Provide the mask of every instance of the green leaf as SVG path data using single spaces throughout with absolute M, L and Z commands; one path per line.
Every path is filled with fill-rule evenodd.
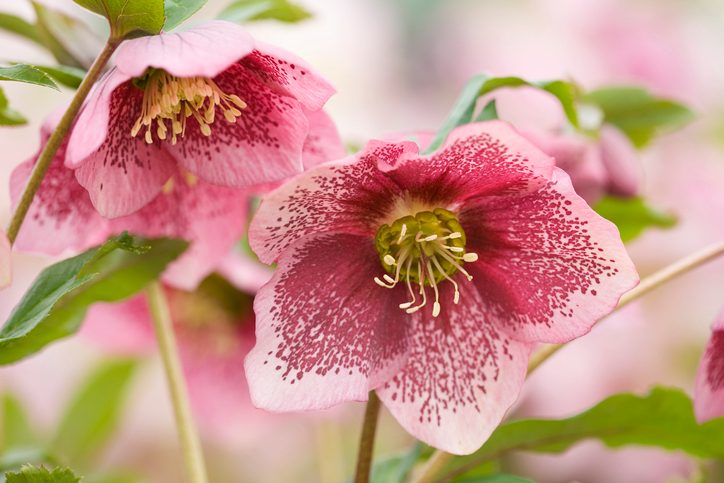
M 460 475 L 479 464 L 499 457 L 508 451 L 521 450 L 549 453 L 559 453 L 584 440 L 596 439 L 613 448 L 629 445 L 651 446 L 670 450 L 680 450 L 701 458 L 724 459 L 724 418 L 716 419 L 700 425 L 696 422 L 690 398 L 681 389 L 665 388 L 654 388 L 648 395 L 642 396 L 627 394 L 616 395 L 608 398 L 586 411 L 570 418 L 558 420 L 523 420 L 506 423 L 498 427 L 481 449 L 471 455 L 453 458 L 444 476 Z
M 10 449 L 15 448 L 22 448 L 31 446 L 35 444 L 36 440 L 27 415 L 19 400 L 15 398 L 11 393 L 5 393 L 2 398 L 2 431 L 0 444 L 0 448 L 5 452 Z
M 421 455 L 425 446 L 418 441 L 408 453 L 384 459 L 379 461 L 374 464 L 370 477 L 370 483 L 400 483 L 406 481 L 408 475 Z
M 43 72 L 53 78 L 54 80 L 63 85 L 70 88 L 77 89 L 84 77 L 86 73 L 84 70 L 76 67 L 61 65 L 53 66 L 37 65 L 33 65 L 33 67 Z
M 0 13 L 0 29 L 13 33 L 43 46 L 43 42 L 34 25 L 33 25 L 22 18 L 17 16 L 5 13 Z
M 9 107 L 9 103 L 7 98 L 4 93 L 1 87 L 0 90 L 0 125 L 11 126 L 26 124 L 27 120 L 19 113 Z
M 45 73 L 31 65 L 23 64 L 17 64 L 7 67 L 0 67 L 0 81 L 13 81 L 27 83 L 46 87 L 50 87 L 57 90 L 58 88 L 54 81 Z
M 5 475 L 7 483 L 76 483 L 80 482 L 80 478 L 76 476 L 70 469 L 57 467 L 51 470 L 41 466 L 36 466 L 26 465 L 21 468 L 19 472 L 10 472 Z
M 676 225 L 677 221 L 675 216 L 657 210 L 651 207 L 641 197 L 623 198 L 608 196 L 602 199 L 594 206 L 594 210 L 602 216 L 612 222 L 618 227 L 622 240 L 626 242 L 637 238 L 645 229 L 653 227 L 660 228 L 669 228 Z
M 206 4 L 208 0 L 165 0 L 165 22 L 163 29 L 167 31 L 172 29 L 180 24 L 190 17 Z
M 654 137 L 664 131 L 678 128 L 690 122 L 694 117 L 694 113 L 682 104 L 669 99 L 655 97 L 649 92 L 643 88 L 637 87 L 617 86 L 598 89 L 586 94 L 585 100 L 598 105 L 603 112 L 605 122 L 615 125 L 627 135 L 635 146 L 642 147 L 649 143 Z
M 102 47 L 102 42 L 88 27 L 85 23 L 58 10 L 53 9 L 35 0 L 30 0 L 36 15 L 36 30 L 42 41 L 43 46 L 49 51 L 60 64 L 80 68 L 88 68 L 91 64 Z
M 89 10 L 106 18 L 109 22 L 112 38 L 118 39 L 157 34 L 162 30 L 165 21 L 163 0 L 72 0 L 77 4 Z
M 287 0 L 236 0 L 231 3 L 219 14 L 218 18 L 235 22 L 244 22 L 260 20 L 275 20 L 288 23 L 296 23 L 311 18 L 312 14 L 303 7 Z
M 69 461 L 87 461 L 107 443 L 117 426 L 137 363 L 132 360 L 106 361 L 91 374 L 88 379 L 73 397 L 57 430 L 50 447 L 52 452 L 62 455 Z
M 532 480 L 509 474 L 496 474 L 492 475 L 482 476 L 464 477 L 455 479 L 453 483 L 534 483 Z
M 486 104 L 478 115 L 474 120 L 474 122 L 479 122 L 498 119 L 497 106 L 496 101 L 497 100 L 493 99 Z
M 89 306 L 96 302 L 110 302 L 124 299 L 143 289 L 163 271 L 168 264 L 179 256 L 189 244 L 181 240 L 165 239 L 145 240 L 124 234 L 112 238 L 103 245 L 89 250 L 75 257 L 61 261 L 45 269 L 35 280 L 0 331 L 0 364 L 12 363 L 35 353 L 53 341 L 69 336 L 78 330 Z
M 51 466 L 58 466 L 57 458 L 51 455 L 44 449 L 36 447 L 24 447 L 22 448 L 5 450 L 0 456 L 0 473 L 17 470 L 28 463 L 37 464 L 47 464 Z M 0 483 L 4 482 L 3 476 L 0 476 Z
M 535 82 L 516 77 L 505 77 L 491 78 L 484 74 L 479 74 L 471 79 L 464 88 L 430 146 L 426 149 L 425 153 L 432 152 L 441 146 L 452 130 L 461 125 L 472 122 L 477 100 L 481 97 L 497 89 L 504 88 L 530 87 L 540 89 L 553 95 L 559 100 L 568 120 L 573 126 L 578 127 L 578 119 L 576 107 L 576 102 L 579 96 L 579 89 L 577 85 L 568 81 L 559 80 Z

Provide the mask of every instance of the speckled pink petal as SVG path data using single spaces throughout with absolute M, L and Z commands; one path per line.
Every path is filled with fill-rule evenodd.
M 309 133 L 304 143 L 302 156 L 305 169 L 309 169 L 319 164 L 329 161 L 341 159 L 345 157 L 347 153 L 336 126 L 330 116 L 325 111 L 321 110 L 315 111 L 305 111 L 310 124 L 309 129 Z
M 243 234 L 247 224 L 248 202 L 248 194 L 242 190 L 212 185 L 198 180 L 190 180 L 178 173 L 172 180 L 169 191 L 162 192 L 146 206 L 133 214 L 113 220 L 111 225 L 114 232 L 128 231 L 137 234 L 150 237 L 176 237 L 188 240 L 192 243 L 185 253 L 164 271 L 163 280 L 174 287 L 189 290 L 194 289 L 202 279 L 212 272 Z
M 372 281 L 379 273 L 380 264 L 371 239 L 366 237 L 327 234 L 307 237 L 285 251 L 273 279 L 259 291 L 255 299 L 257 344 L 246 359 L 245 368 L 253 402 L 259 408 L 276 411 L 289 411 L 324 408 L 347 400 L 367 400 L 368 391 L 384 383 L 404 365 L 409 324 L 418 316 L 409 316 L 398 308 L 398 304 L 405 301 L 406 289 L 383 290 Z
M 15 247 L 20 250 L 58 255 L 67 250 L 82 251 L 103 241 L 109 233 L 107 221 L 96 212 L 85 189 L 77 182 L 74 171 L 63 165 L 67 142 L 63 142 L 48 170 L 36 194 L 16 240 Z M 17 205 L 37 159 L 40 150 L 33 158 L 19 165 L 13 170 L 10 181 L 10 189 L 13 206 Z M 41 150 L 55 124 L 45 124 L 41 131 Z
M 478 253 L 479 260 L 466 265 L 491 315 L 490 320 L 495 322 L 517 340 L 557 343 L 565 342 L 588 332 L 594 323 L 613 309 L 622 295 L 639 283 L 639 277 L 614 225 L 597 214 L 576 194 L 566 173 L 556 168 L 550 181 L 536 190 L 507 188 L 499 192 L 492 191 L 469 202 L 460 212 L 460 222 L 467 235 L 466 251 Z
M 422 320 L 415 321 L 411 331 L 411 347 L 408 361 L 403 370 L 377 391 L 384 404 L 403 427 L 418 439 L 435 447 L 454 454 L 468 454 L 478 449 L 498 425 L 518 397 L 526 373 L 530 345 L 513 340 L 486 319 L 485 302 L 471 285 L 462 285 L 460 304 L 443 304 L 440 316 L 434 319 L 426 312 Z M 441 287 L 443 300 L 452 300 L 452 288 L 446 284 Z
M 239 60 L 251 53 L 254 48 L 254 39 L 240 26 L 230 22 L 215 20 L 181 31 L 142 37 L 126 41 L 118 48 L 115 59 L 115 63 L 118 69 L 129 77 L 139 77 L 150 67 L 162 69 L 178 77 L 192 77 L 197 76 L 214 77 Z
M 310 68 L 305 61 L 293 54 L 281 48 L 257 40 L 254 52 L 240 62 L 253 71 L 271 87 L 297 99 L 305 108 L 315 111 L 320 109 L 335 92 L 330 83 Z
M 639 191 L 641 183 L 641 164 L 635 149 L 628 138 L 618 129 L 609 125 L 603 125 L 600 134 L 599 147 L 602 161 L 607 173 L 608 181 L 607 190 L 612 194 L 620 196 L 635 196 Z
M 724 310 L 719 316 L 712 328 L 712 334 L 704 353 L 697 372 L 694 399 L 694 409 L 697 420 L 701 423 L 716 418 L 724 417 Z
M 175 161 L 162 147 L 161 143 L 146 144 L 142 136 L 135 138 L 131 137 L 131 130 L 140 111 L 142 92 L 129 83 L 124 83 L 115 89 L 110 99 L 110 125 L 105 139 L 97 149 L 84 159 L 76 171 L 77 180 L 88 192 L 95 208 L 102 215 L 109 218 L 123 216 L 134 212 L 146 205 L 159 193 L 163 185 L 177 170 Z M 70 166 L 70 151 L 76 140 L 75 135 L 84 128 L 79 119 L 74 129 L 69 142 L 66 164 Z
M 109 125 L 117 122 L 116 116 L 121 112 L 134 116 L 133 121 L 124 121 L 132 126 L 140 110 L 140 106 L 136 112 L 132 112 L 130 104 L 120 110 L 117 104 L 119 100 L 126 102 L 133 99 L 142 99 L 142 92 L 139 90 L 137 95 L 125 100 L 123 96 L 130 92 L 127 88 L 122 90 L 120 95 L 115 93 L 116 89 L 129 80 L 129 76 L 124 75 L 116 69 L 110 69 L 92 89 L 75 123 L 74 128 L 69 136 L 65 162 L 67 167 L 75 169 L 83 164 L 89 156 L 96 152 L 105 143 L 109 130 Z M 116 101 L 116 106 L 112 109 L 111 100 Z M 127 135 L 130 139 L 130 127 Z
M 0 289 L 10 285 L 12 272 L 11 246 L 4 232 L 0 229 Z
M 204 136 L 194 118 L 188 118 L 186 132 L 176 145 L 165 143 L 165 148 L 178 160 L 179 164 L 208 182 L 228 186 L 247 186 L 281 180 L 302 171 L 302 149 L 309 130 L 309 123 L 299 103 L 292 98 L 280 95 L 263 84 L 245 68 L 234 65 L 216 78 L 219 87 L 228 94 L 236 94 L 248 104 L 234 124 L 227 122 L 219 112 L 211 128 L 211 136 Z
M 282 251 L 299 239 L 307 235 L 331 232 L 373 236 L 378 228 L 378 220 L 391 210 L 396 198 L 402 191 L 394 182 L 388 179 L 378 168 L 379 163 L 394 164 L 400 156 L 418 152 L 414 143 L 396 144 L 373 141 L 358 155 L 315 167 L 296 177 L 264 197 L 259 209 L 253 218 L 249 233 L 251 247 L 263 263 L 273 263 Z

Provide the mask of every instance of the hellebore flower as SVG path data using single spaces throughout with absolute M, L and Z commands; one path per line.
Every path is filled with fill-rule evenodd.
M 88 193 L 76 178 L 76 172 L 62 165 L 69 142 L 64 142 L 58 151 L 38 191 L 15 244 L 21 250 L 57 255 L 67 250 L 78 252 L 104 241 L 109 236 L 126 230 L 147 237 L 174 237 L 190 240 L 191 246 L 179 259 L 170 265 L 164 274 L 164 281 L 178 288 L 192 289 L 221 263 L 231 248 L 245 234 L 252 197 L 272 186 L 241 189 L 214 185 L 200 179 L 179 167 L 174 166 L 160 193 L 141 209 L 129 215 L 109 220 L 100 215 L 94 208 Z M 303 154 L 305 166 L 312 166 L 323 156 L 338 156 L 345 151 L 333 123 L 323 110 L 310 114 L 310 130 Z M 16 167 L 11 176 L 10 189 L 13 202 L 17 203 L 37 159 L 37 155 Z M 48 118 L 41 128 L 41 147 L 46 143 L 59 119 L 57 113 Z
M 569 177 L 546 156 L 505 123 L 491 122 L 458 127 L 434 155 L 420 156 L 416 143 L 373 141 L 358 155 L 312 168 L 265 196 L 250 228 L 250 244 L 263 263 L 279 263 L 272 280 L 259 291 L 255 300 L 257 342 L 245 363 L 253 403 L 259 407 L 279 411 L 324 408 L 346 400 L 366 400 L 370 390 L 375 390 L 396 419 L 417 438 L 452 453 L 470 453 L 482 444 L 515 401 L 524 380 L 529 353 L 534 343 L 564 342 L 587 333 L 596 320 L 611 311 L 622 294 L 639 281 L 614 225 L 595 214 L 572 189 Z
M 114 67 L 95 87 L 78 118 L 67 147 L 66 166 L 77 170 L 78 181 L 89 191 L 94 207 L 103 215 L 112 218 L 129 214 L 144 206 L 158 194 L 168 179 L 180 170 L 189 172 L 203 181 L 224 186 L 241 187 L 277 181 L 302 171 L 302 149 L 309 132 L 309 112 L 319 111 L 333 92 L 332 87 L 297 57 L 276 47 L 254 41 L 240 26 L 225 21 L 213 21 L 188 30 L 128 40 L 118 48 Z
M 193 293 L 164 286 L 177 338 L 185 378 L 188 384 L 192 404 L 204 427 L 217 436 L 225 437 L 239 426 L 260 413 L 251 404 L 243 371 L 243 359 L 254 344 L 254 315 L 252 307 L 253 294 L 238 290 L 223 278 L 215 274 L 207 277 Z M 146 297 L 141 294 L 121 303 L 93 305 L 81 332 L 91 340 L 115 353 L 143 355 L 154 352 L 156 343 Z M 254 281 L 258 287 L 270 278 L 270 271 L 265 271 L 264 276 Z
M 12 268 L 11 255 L 11 246 L 8 239 L 3 231 L 0 229 L 0 289 L 10 285 Z
M 694 399 L 694 409 L 697 420 L 701 423 L 715 418 L 724 417 L 724 311 L 722 311 L 712 328 L 712 334 L 701 361 L 697 372 Z
M 560 133 L 547 133 L 536 131 L 526 131 L 522 133 L 528 140 L 545 153 L 555 158 L 556 166 L 564 170 L 570 177 L 576 192 L 589 203 L 594 203 L 605 195 L 613 195 L 621 197 L 631 197 L 638 193 L 640 185 L 640 163 L 634 147 L 622 132 L 610 125 L 604 125 L 600 131 L 600 136 L 598 140 L 587 139 L 582 136 Z

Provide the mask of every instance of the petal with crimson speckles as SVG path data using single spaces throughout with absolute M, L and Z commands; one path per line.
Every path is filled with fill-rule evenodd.
M 52 255 L 58 255 L 68 249 L 82 251 L 105 240 L 110 233 L 106 220 L 95 211 L 87 191 L 77 182 L 74 171 L 64 166 L 63 161 L 67 145 L 67 140 L 59 148 L 36 194 L 16 240 L 15 246 L 22 251 L 40 252 Z M 17 205 L 39 155 L 40 149 L 34 157 L 17 166 L 12 173 L 10 181 L 10 188 L 13 207 Z M 57 120 L 50 119 L 41 128 L 41 143 L 45 144 L 50 134 L 57 124 Z
M 712 334 L 704 353 L 697 372 L 694 399 L 694 409 L 697 420 L 701 423 L 716 418 L 724 417 L 724 310 L 719 316 L 712 328 Z
M 280 180 L 303 171 L 302 150 L 309 128 L 309 122 L 299 102 L 293 98 L 280 95 L 261 82 L 250 70 L 239 65 L 233 65 L 215 79 L 222 91 L 237 94 L 247 105 L 233 124 L 229 123 L 220 114 L 212 125 L 210 136 L 203 136 L 195 119 L 188 118 L 186 132 L 176 145 L 165 143 L 164 148 L 174 156 L 183 167 L 209 182 L 229 186 L 244 186 Z
M 466 266 L 473 276 L 473 283 L 487 302 L 491 311 L 513 338 L 526 341 L 562 343 L 587 333 L 595 322 L 613 309 L 622 294 L 637 285 L 639 278 L 614 225 L 597 214 L 574 192 L 569 176 L 556 167 L 552 180 L 536 191 L 507 189 L 503 192 L 492 192 L 468 201 L 460 214 L 460 222 L 466 232 L 470 250 L 478 254 L 478 261 Z
M 346 400 L 366 400 L 369 391 L 383 383 L 400 369 L 405 360 L 408 329 L 414 318 L 399 310 L 398 304 L 405 301 L 406 293 L 402 286 L 393 291 L 381 290 L 371 281 L 378 271 L 379 261 L 370 238 L 341 234 L 310 236 L 298 241 L 283 254 L 273 279 L 259 291 L 255 299 L 255 311 L 257 315 L 257 344 L 246 359 L 245 366 L 253 403 L 258 407 L 270 410 L 282 411 L 324 408 Z
M 308 111 L 306 115 L 310 123 L 309 133 L 304 143 L 302 156 L 305 169 L 309 169 L 324 162 L 341 159 L 346 156 L 346 150 L 339 135 L 337 128 L 330 116 L 325 111 L 321 110 L 315 111 Z
M 246 227 L 248 210 L 248 193 L 244 190 L 212 185 L 199 180 L 190 179 L 177 173 L 172 179 L 169 190 L 159 194 L 152 202 L 130 215 L 112 220 L 111 226 L 114 232 L 129 231 L 133 233 L 149 237 L 176 237 L 188 240 L 192 243 L 185 253 L 164 271 L 163 280 L 174 287 L 189 290 L 194 289 L 200 281 L 212 272 L 241 237 Z
M 455 454 L 468 454 L 478 449 L 497 426 L 518 397 L 526 372 L 530 345 L 513 340 L 490 320 L 484 301 L 474 288 L 464 284 L 461 288 L 461 303 L 444 305 L 440 316 L 434 319 L 427 314 L 415 321 L 410 333 L 410 354 L 405 368 L 377 391 L 384 404 L 403 427 L 417 438 L 433 446 Z M 451 297 L 451 286 L 442 287 L 442 297 Z

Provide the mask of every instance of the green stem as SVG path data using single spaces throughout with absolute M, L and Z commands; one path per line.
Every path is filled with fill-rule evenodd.
M 181 366 L 170 313 L 165 295 L 159 282 L 153 282 L 148 289 L 147 295 L 155 332 L 161 354 L 177 427 L 190 483 L 208 483 L 204 458 L 198 434 L 191 413 L 186 385 L 182 373 Z
M 100 77 L 105 66 L 120 42 L 113 39 L 109 39 L 84 78 L 71 102 L 54 131 L 48 140 L 39 156 L 17 207 L 13 215 L 7 231 L 7 236 L 11 244 L 15 241 L 20 229 L 34 198 L 57 151 L 67 134 L 92 87 Z
M 380 400 L 374 391 L 370 391 L 363 423 L 354 482 L 357 483 L 368 483 L 370 478 L 374 443 L 377 424 L 379 416 L 380 406 Z
M 622 296 L 618 304 L 611 314 L 667 282 L 700 266 L 719 257 L 724 255 L 724 242 L 719 242 L 686 257 L 643 279 L 639 285 Z M 436 477 L 447 464 L 453 456 L 437 449 L 426 465 L 422 467 L 414 483 L 426 483 L 443 480 Z M 528 369 L 529 375 L 566 344 L 557 344 L 544 347 L 530 358 Z M 445 478 L 452 477 L 449 473 Z M 605 317 L 596 322 L 600 323 Z

